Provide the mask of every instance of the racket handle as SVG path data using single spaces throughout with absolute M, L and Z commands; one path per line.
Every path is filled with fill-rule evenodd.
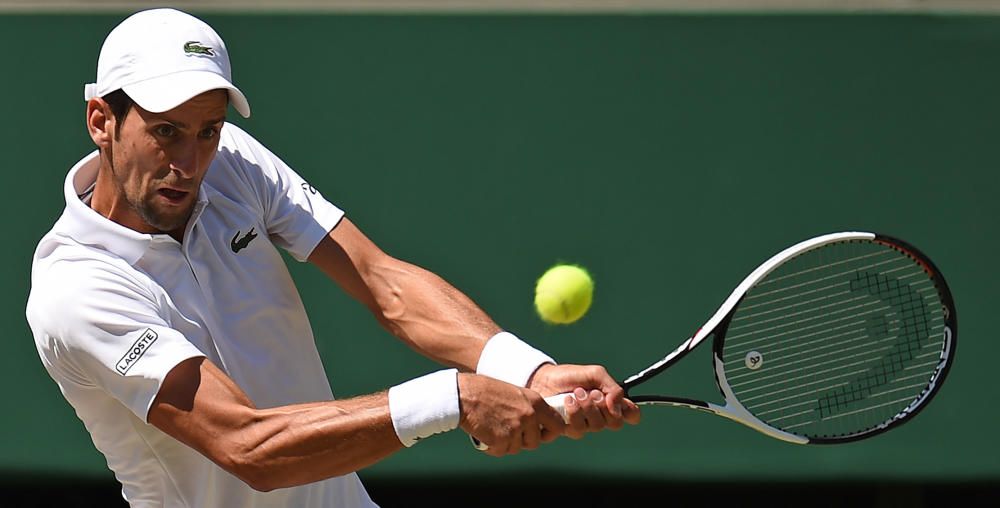
M 544 400 L 560 414 L 566 423 L 569 423 L 564 401 L 567 396 L 572 396 L 572 393 L 563 393 L 547 397 Z M 481 442 L 470 434 L 470 438 L 475 448 L 481 451 L 485 451 L 489 448 L 486 444 Z

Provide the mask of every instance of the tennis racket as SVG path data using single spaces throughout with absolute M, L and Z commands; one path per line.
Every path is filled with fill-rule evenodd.
M 638 404 L 686 407 L 726 417 L 772 437 L 796 444 L 837 444 L 864 439 L 892 429 L 913 418 L 938 392 L 954 359 L 957 336 L 957 317 L 952 296 L 942 275 L 928 257 L 907 243 L 884 235 L 862 232 L 842 232 L 815 237 L 790 247 L 767 260 L 742 281 L 711 318 L 698 331 L 669 354 L 621 383 L 628 398 Z M 637 393 L 637 388 L 680 360 L 709 337 L 713 336 L 713 371 L 725 404 L 664 395 Z M 567 394 L 549 397 L 545 400 L 565 416 L 563 402 Z

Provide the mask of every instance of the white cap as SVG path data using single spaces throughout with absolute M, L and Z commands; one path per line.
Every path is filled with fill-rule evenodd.
M 249 105 L 243 93 L 232 84 L 231 67 L 228 53 L 220 36 L 206 23 L 188 14 L 172 9 L 165 8 L 142 11 L 132 15 L 111 31 L 101 49 L 97 72 L 97 82 L 85 85 L 85 100 L 103 96 L 121 88 L 141 108 L 154 113 L 167 111 L 204 92 L 216 89 L 228 89 L 230 103 L 244 117 L 250 117 Z

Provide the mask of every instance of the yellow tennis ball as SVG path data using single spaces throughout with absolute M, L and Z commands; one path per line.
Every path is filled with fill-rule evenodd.
M 559 264 L 549 269 L 538 279 L 535 290 L 535 308 L 542 320 L 552 324 L 569 324 L 575 322 L 585 315 L 592 303 L 594 283 L 588 272 L 581 267 L 575 265 Z

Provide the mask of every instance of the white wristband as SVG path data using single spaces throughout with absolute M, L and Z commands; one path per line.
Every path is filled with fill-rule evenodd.
M 551 357 L 525 343 L 509 332 L 500 332 L 491 338 L 484 347 L 477 365 L 477 374 L 486 375 L 522 387 L 526 387 L 528 380 L 538 367 L 545 363 L 556 363 Z
M 456 369 L 446 369 L 422 376 L 390 388 L 388 392 L 390 413 L 395 432 L 404 446 L 409 447 L 421 439 L 440 433 L 452 430 L 458 426 L 460 418 L 459 400 Z

